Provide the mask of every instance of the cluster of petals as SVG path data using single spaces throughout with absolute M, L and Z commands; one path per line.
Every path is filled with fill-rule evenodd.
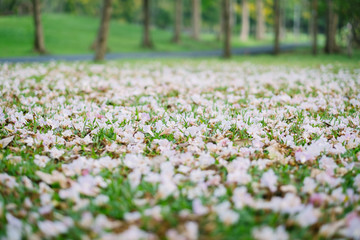
M 0 141 L 13 136 L 13 140 L 1 145 L 0 162 L 0 216 L 6 220 L 2 234 L 9 239 L 21 239 L 27 236 L 32 239 L 66 237 L 76 228 L 90 237 L 109 239 L 175 239 L 194 240 L 219 226 L 234 229 L 251 215 L 260 224 L 246 233 L 256 239 L 290 239 L 292 229 L 310 232 L 318 237 L 360 239 L 360 173 L 360 69 L 334 71 L 331 65 L 318 68 L 293 68 L 255 65 L 244 63 L 229 62 L 214 66 L 210 61 L 193 64 L 182 63 L 175 66 L 158 63 L 137 65 L 113 63 L 102 64 L 66 63 L 0 65 Z M 280 220 L 275 225 L 264 220 L 268 213 Z M 177 222 L 177 227 L 168 223 L 169 218 Z M 16 200 L 20 193 L 26 195 Z M 154 221 L 159 227 L 154 229 Z

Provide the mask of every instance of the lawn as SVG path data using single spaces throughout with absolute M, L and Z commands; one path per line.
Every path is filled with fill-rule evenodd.
M 205 61 L 212 67 L 218 69 L 218 63 L 222 61 L 228 61 L 232 63 L 234 62 L 240 64 L 249 63 L 254 65 L 271 66 L 280 66 L 292 68 L 313 68 L 318 69 L 325 65 L 331 65 L 333 71 L 337 71 L 340 69 L 345 68 L 349 70 L 354 70 L 359 68 L 360 64 L 360 53 L 359 49 L 355 49 L 352 58 L 343 53 L 337 54 L 325 54 L 320 48 L 318 55 L 314 56 L 311 53 L 311 48 L 307 47 L 304 47 L 290 52 L 283 52 L 277 56 L 270 54 L 246 55 L 235 55 L 229 60 L 223 60 L 220 58 L 215 57 L 211 58 L 197 58 L 193 59 L 181 58 L 163 58 L 155 59 L 158 62 L 168 65 L 173 66 L 184 63 L 197 65 L 201 61 Z M 122 59 L 116 61 L 119 63 L 148 64 L 155 60 L 153 59 L 149 60 L 150 59 Z
M 358 54 L 352 60 L 339 56 L 320 56 L 305 64 L 310 57 L 299 54 L 297 63 L 293 55 L 284 55 L 276 58 L 268 56 L 240 57 L 230 61 L 218 60 L 120 61 L 97 64 L 92 63 L 0 64 L 0 214 L 0 238 L 17 239 L 90 239 L 259 239 L 358 239 L 360 219 L 360 91 Z
M 62 14 L 43 14 L 43 20 L 45 39 L 45 44 L 50 54 L 78 54 L 91 53 L 90 47 L 96 35 L 99 22 L 99 19 L 90 17 Z M 0 16 L 0 57 L 36 55 L 33 51 L 33 19 L 29 16 Z M 200 41 L 194 41 L 185 33 L 180 44 L 175 44 L 171 42 L 172 34 L 171 30 L 152 29 L 151 33 L 156 48 L 152 51 L 189 51 L 218 49 L 222 46 L 221 42 L 217 41 L 214 34 L 203 34 Z M 140 25 L 123 23 L 116 20 L 112 20 L 110 25 L 109 46 L 110 52 L 129 52 L 150 51 L 141 48 L 140 44 L 142 36 L 142 28 Z M 257 41 L 252 38 L 245 42 L 241 42 L 237 36 L 233 36 L 233 46 L 237 47 L 267 45 L 272 44 L 272 38 L 269 34 L 266 39 L 261 41 Z M 308 37 L 303 34 L 298 42 L 308 42 Z M 289 33 L 289 37 L 283 42 L 296 42 Z

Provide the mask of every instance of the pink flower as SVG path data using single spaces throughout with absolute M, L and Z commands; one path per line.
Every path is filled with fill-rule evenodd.
M 319 167 L 323 169 L 328 170 L 332 172 L 333 172 L 338 166 L 333 159 L 325 156 L 323 156 L 319 161 Z
M 360 227 L 359 229 L 360 223 L 360 217 L 356 216 L 353 214 L 352 213 L 351 217 L 347 217 L 346 222 L 347 226 L 339 232 L 343 235 L 343 236 L 354 239 L 360 239 Z
M 295 154 L 295 157 L 296 161 L 301 162 L 299 163 L 304 163 L 312 159 L 312 156 L 306 152 L 297 151 Z
M 263 227 L 254 229 L 252 233 L 254 239 L 259 240 L 287 240 L 289 237 L 286 231 L 284 226 L 279 226 L 275 229 L 273 229 L 267 226 Z
M 325 196 L 323 194 L 319 193 L 315 193 L 311 195 L 310 198 L 309 202 L 314 205 L 321 205 L 323 204 L 325 200 Z
M 313 206 L 311 205 L 307 205 L 295 218 L 295 219 L 299 224 L 302 227 L 307 227 L 316 223 L 318 220 L 319 215 L 320 215 L 318 210 L 313 208 Z
M 61 157 L 65 152 L 64 150 L 60 150 L 55 147 L 54 147 L 50 150 L 49 151 L 52 158 L 57 159 Z
M 261 180 L 260 182 L 261 186 L 269 188 L 269 189 L 271 192 L 275 192 L 277 188 L 277 177 L 273 170 L 271 169 L 270 169 L 262 175 Z
M 204 206 L 202 204 L 200 199 L 194 199 L 192 205 L 193 210 L 194 214 L 195 214 L 200 216 L 208 213 L 208 209 Z
M 41 167 L 45 167 L 46 165 L 50 160 L 50 158 L 46 156 L 35 155 L 34 163 L 39 166 Z

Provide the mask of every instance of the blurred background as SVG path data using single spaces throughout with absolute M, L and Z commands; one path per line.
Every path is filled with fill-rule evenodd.
M 223 47 L 224 5 L 223 0 L 114 0 L 110 1 L 90 0 L 0 0 L 0 57 L 21 56 L 35 55 L 39 53 L 56 54 L 79 54 L 92 53 L 97 49 L 94 45 L 101 33 L 101 26 L 106 27 L 104 16 L 106 4 L 110 4 L 109 21 L 109 29 L 106 33 L 106 51 L 118 53 L 124 52 L 161 51 L 194 51 L 219 49 Z M 279 32 L 279 42 L 284 43 L 308 43 L 310 48 L 316 27 L 316 43 L 321 52 L 325 46 L 327 30 L 334 26 L 330 34 L 334 35 L 335 41 L 334 52 L 346 52 L 350 41 L 351 48 L 357 48 L 360 35 L 359 26 L 360 0 L 238 0 L 228 0 L 229 4 L 231 40 L 231 48 L 272 45 L 274 41 L 274 25 L 278 16 Z M 150 29 L 151 44 L 147 46 L 143 44 L 145 11 L 149 11 L 148 22 Z M 42 38 L 42 46 L 36 46 L 36 38 Z M 41 28 L 40 36 L 36 26 Z M 277 12 L 275 4 L 280 6 Z M 147 4 L 148 10 L 144 9 Z

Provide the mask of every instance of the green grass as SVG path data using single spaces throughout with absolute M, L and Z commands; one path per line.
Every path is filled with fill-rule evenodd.
M 44 14 L 42 18 L 44 30 L 46 47 L 50 54 L 78 54 L 91 53 L 90 47 L 97 33 L 99 22 L 99 18 L 61 14 Z M 0 57 L 36 55 L 33 49 L 33 22 L 31 16 L 2 16 L 0 19 Z M 171 42 L 172 34 L 171 30 L 164 30 L 153 28 L 151 33 L 155 47 L 153 51 L 186 51 L 218 49 L 222 46 L 221 42 L 217 40 L 215 34 L 203 34 L 200 41 L 193 41 L 188 35 L 184 33 L 180 44 L 175 44 Z M 141 25 L 123 23 L 117 20 L 112 20 L 110 25 L 109 48 L 111 52 L 129 52 L 150 51 L 141 48 L 140 44 L 142 37 L 142 29 Z M 233 47 L 268 45 L 272 43 L 272 36 L 268 35 L 265 40 L 257 41 L 251 37 L 248 41 L 243 42 L 239 40 L 238 34 L 234 33 L 233 38 Z M 295 42 L 294 38 L 289 34 L 283 42 Z M 298 42 L 308 42 L 307 35 L 302 35 Z
M 318 56 L 312 56 L 310 48 L 303 48 L 290 52 L 284 52 L 276 56 L 270 54 L 250 55 L 233 56 L 230 60 L 225 60 L 217 57 L 209 58 L 201 58 L 191 59 L 185 58 L 181 59 L 177 58 L 164 59 L 162 58 L 156 59 L 158 62 L 172 66 L 180 64 L 189 63 L 192 65 L 196 65 L 204 61 L 216 68 L 218 64 L 223 61 L 227 61 L 235 63 L 244 63 L 246 62 L 257 65 L 272 66 L 284 66 L 293 68 L 296 67 L 303 67 L 320 68 L 321 66 L 331 64 L 333 67 L 333 71 L 337 72 L 338 69 L 343 68 L 351 70 L 358 69 L 360 65 L 360 50 L 355 50 L 353 55 L 351 58 L 344 54 L 335 54 L 331 55 L 325 54 L 320 48 Z M 117 62 L 124 62 L 132 64 L 147 63 L 154 61 L 154 59 L 148 60 L 150 59 L 122 59 Z
M 355 50 L 353 55 L 351 58 L 344 54 L 337 54 L 329 55 L 324 53 L 323 49 L 319 49 L 319 54 L 316 56 L 312 56 L 310 48 L 304 48 L 292 52 L 282 53 L 278 56 L 268 55 L 263 54 L 254 56 L 238 56 L 234 57 L 234 61 L 245 62 L 250 62 L 254 64 L 269 65 L 276 65 L 294 67 L 314 67 L 318 68 L 323 65 L 333 64 L 334 68 L 339 67 L 345 67 L 349 69 L 354 69 L 360 66 L 360 50 Z

